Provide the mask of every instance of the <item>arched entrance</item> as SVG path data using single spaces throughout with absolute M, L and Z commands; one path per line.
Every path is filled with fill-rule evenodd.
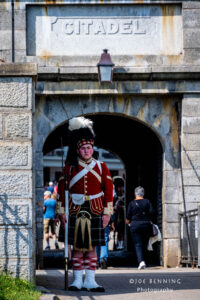
M 142 185 L 145 189 L 146 195 L 151 201 L 155 210 L 154 221 L 162 230 L 162 202 L 161 198 L 162 180 L 162 147 L 158 137 L 152 129 L 130 117 L 124 116 L 121 114 L 97 114 L 87 114 L 86 116 L 94 121 L 94 128 L 96 135 L 96 146 L 102 148 L 106 149 L 116 154 L 123 161 L 126 174 L 126 196 L 125 211 L 129 203 L 133 198 L 133 194 L 135 186 Z M 44 154 L 45 154 L 54 149 L 68 145 L 67 135 L 68 127 L 68 121 L 67 121 L 55 129 L 48 137 L 45 142 L 43 150 Z M 160 265 L 160 255 L 163 256 L 160 250 L 160 246 L 157 245 L 151 255 L 151 264 Z M 131 252 L 133 249 L 128 228 L 127 226 L 125 241 L 126 245 L 124 249 L 127 252 Z M 121 252 L 117 254 L 119 258 L 123 253 Z M 131 263 L 135 262 L 134 258 Z
M 36 206 L 37 252 L 38 260 L 42 263 L 42 245 L 43 237 L 42 233 L 43 223 L 43 215 L 42 210 L 43 200 L 43 155 L 53 149 L 60 147 L 61 143 L 60 137 L 63 136 L 63 145 L 67 144 L 67 123 L 70 118 L 83 115 L 92 118 L 95 122 L 95 129 L 97 136 L 97 146 L 110 150 L 117 154 L 124 163 L 126 170 L 127 202 L 132 198 L 134 186 L 141 184 L 146 188 L 147 195 L 153 203 L 156 213 L 155 221 L 161 227 L 163 235 L 161 254 L 156 254 L 157 258 L 163 255 L 163 262 L 164 266 L 175 266 L 179 258 L 179 239 L 178 222 L 179 200 L 181 197 L 181 190 L 179 182 L 180 174 L 180 166 L 179 117 L 179 111 L 180 98 L 177 96 L 139 96 L 131 95 L 127 96 L 117 95 L 82 95 L 78 96 L 56 95 L 38 96 L 36 98 L 36 108 L 34 118 L 34 161 L 36 197 Z

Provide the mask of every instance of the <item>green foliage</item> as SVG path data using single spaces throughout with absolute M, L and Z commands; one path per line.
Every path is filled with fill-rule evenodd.
M 17 278 L 13 278 L 10 276 L 6 274 L 0 274 L 0 300 L 38 300 L 41 295 L 41 293 L 35 290 L 35 286 L 32 284 L 24 280 Z

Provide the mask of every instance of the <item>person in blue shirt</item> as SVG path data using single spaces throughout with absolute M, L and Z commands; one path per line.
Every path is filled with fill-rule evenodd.
M 53 194 L 51 198 L 51 192 L 49 191 L 45 191 L 44 194 L 44 204 L 43 208 L 44 218 L 44 230 L 45 238 L 47 245 L 45 249 L 48 250 L 50 249 L 49 238 L 49 228 L 51 229 L 51 233 L 52 233 L 55 244 L 55 248 L 58 249 L 59 249 L 58 242 L 57 244 L 57 239 L 55 229 L 56 210 L 56 200 L 54 195 Z

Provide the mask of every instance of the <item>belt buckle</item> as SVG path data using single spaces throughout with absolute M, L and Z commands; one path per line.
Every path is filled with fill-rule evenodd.
M 84 196 L 85 201 L 89 201 L 89 196 L 85 195 L 87 196 Z

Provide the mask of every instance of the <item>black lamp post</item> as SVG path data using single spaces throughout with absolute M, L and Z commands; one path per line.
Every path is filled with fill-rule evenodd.
M 99 63 L 97 64 L 98 70 L 99 81 L 102 82 L 112 82 L 113 76 L 113 69 L 114 65 L 111 59 L 111 58 L 110 54 L 109 54 L 107 49 L 102 50 L 104 51 L 101 55 L 101 57 Z

